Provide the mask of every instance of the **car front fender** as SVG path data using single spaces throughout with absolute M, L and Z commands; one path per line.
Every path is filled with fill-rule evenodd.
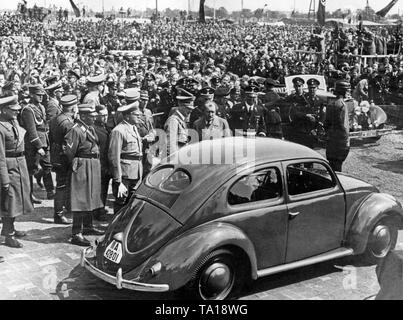
M 225 223 L 215 222 L 205 224 L 187 231 L 181 235 L 172 240 L 143 264 L 124 276 L 128 279 L 136 279 L 150 283 L 157 284 L 159 283 L 168 284 L 171 290 L 175 290 L 184 286 L 192 279 L 206 256 L 213 251 L 219 248 L 232 248 L 238 251 L 242 250 L 244 254 L 248 257 L 250 265 L 251 276 L 252 280 L 257 278 L 257 267 L 255 250 L 253 245 L 249 238 L 238 228 L 232 225 Z M 149 268 L 159 265 L 160 270 L 153 275 Z
M 375 226 L 377 222 L 386 217 L 395 218 L 398 224 L 398 228 L 401 229 L 403 220 L 403 212 L 401 204 L 391 195 L 380 193 L 372 193 L 360 205 L 353 215 L 347 236 L 347 245 L 351 247 L 354 250 L 355 254 L 360 254 L 364 252 L 366 248 L 368 238 L 371 231 Z

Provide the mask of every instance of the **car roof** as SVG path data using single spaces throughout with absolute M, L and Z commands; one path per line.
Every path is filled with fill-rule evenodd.
M 325 161 L 323 156 L 311 149 L 302 145 L 278 139 L 266 138 L 227 137 L 222 139 L 208 140 L 190 145 L 179 150 L 175 156 L 178 161 L 179 158 L 179 166 L 196 165 L 202 165 L 223 164 L 239 166 L 252 162 L 272 162 L 283 161 L 302 158 L 318 158 Z M 210 155 L 208 160 L 206 155 Z
M 262 138 L 250 139 L 242 137 L 231 137 L 222 139 L 205 141 L 187 146 L 182 148 L 174 155 L 167 159 L 169 163 L 174 164 L 175 169 L 183 169 L 190 173 L 192 181 L 191 185 L 186 189 L 182 191 L 177 200 L 170 209 L 175 213 L 175 218 L 184 223 L 190 216 L 189 214 L 203 204 L 222 184 L 235 175 L 238 169 L 244 170 L 260 164 L 276 162 L 295 159 L 318 159 L 325 160 L 322 156 L 313 150 L 301 145 L 276 139 L 266 138 Z M 250 147 L 255 150 L 254 156 L 250 157 L 243 157 L 241 152 L 245 147 Z M 225 158 L 225 152 L 217 152 L 214 154 L 212 150 L 228 150 L 232 151 L 232 157 Z M 179 161 L 175 164 L 172 160 L 182 160 L 191 158 L 188 154 L 199 155 L 194 157 L 195 162 Z M 206 155 L 210 151 L 210 163 L 202 162 L 202 155 Z M 216 154 L 221 157 L 214 158 Z M 227 159 L 228 163 L 224 163 Z

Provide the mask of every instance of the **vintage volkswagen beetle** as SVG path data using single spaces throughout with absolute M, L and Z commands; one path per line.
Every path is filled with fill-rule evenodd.
M 344 174 L 333 172 L 324 158 L 316 152 L 303 146 L 280 140 L 261 138 L 256 139 L 236 137 L 193 144 L 184 148 L 153 170 L 142 184 L 127 206 L 121 210 L 111 223 L 104 238 L 99 241 L 96 248 L 88 248 L 84 250 L 81 261 L 82 265 L 96 276 L 119 287 L 140 291 L 158 292 L 175 290 L 181 288 L 191 288 L 198 297 L 204 299 L 223 299 L 232 296 L 245 281 L 336 258 L 365 253 L 375 259 L 383 258 L 396 244 L 398 231 L 402 226 L 403 211 L 400 203 L 391 195 L 380 193 L 374 186 Z

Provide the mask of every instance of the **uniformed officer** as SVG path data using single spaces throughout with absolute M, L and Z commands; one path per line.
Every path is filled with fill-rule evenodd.
M 94 105 L 90 104 L 78 105 L 80 119 L 76 119 L 76 123 L 66 135 L 64 140 L 63 149 L 69 165 L 70 171 L 70 198 L 71 208 L 73 215 L 72 238 L 71 243 L 81 246 L 90 246 L 90 242 L 83 235 L 102 235 L 103 232 L 93 227 L 93 215 L 94 211 L 103 207 L 101 196 L 101 171 L 99 141 L 93 126 L 97 113 Z
M 200 141 L 218 139 L 228 137 L 232 135 L 228 122 L 224 119 L 220 117 L 216 114 L 217 110 L 217 104 L 213 101 L 207 101 L 204 105 L 204 115 L 194 122 L 193 128 L 197 131 L 198 135 Z
M 95 121 L 94 128 L 99 140 L 100 157 L 101 167 L 101 196 L 103 204 L 103 208 L 98 210 L 94 214 L 94 218 L 99 221 L 106 221 L 107 219 L 105 205 L 106 205 L 109 185 L 109 183 L 112 177 L 110 172 L 108 156 L 109 144 L 111 129 L 107 126 L 108 116 L 108 111 L 106 106 L 101 105 L 96 108 L 98 114 Z
M 290 96 L 285 100 L 291 104 L 290 115 L 291 124 L 293 131 L 291 139 L 293 142 L 301 144 L 306 146 L 310 148 L 314 148 L 315 139 L 312 133 L 316 123 L 316 119 L 314 115 L 310 113 L 311 111 L 307 97 L 303 90 L 303 86 L 306 82 L 301 78 L 297 77 L 293 79 L 294 89 L 295 87 L 295 93 Z
M 308 92 L 305 96 L 308 104 L 308 114 L 310 114 L 314 116 L 318 122 L 319 122 L 323 123 L 325 119 L 325 115 L 326 109 L 322 100 L 318 97 L 317 92 L 318 86 L 319 88 L 320 82 L 316 79 L 314 78 L 307 80 Z
M 338 99 L 328 106 L 326 114 L 326 119 L 324 125 L 328 138 L 326 150 L 326 156 L 333 170 L 340 172 L 342 171 L 342 165 L 348 155 L 350 150 L 349 121 L 348 109 L 345 100 L 350 93 L 351 89 L 350 83 L 345 81 L 337 81 L 336 83 L 334 92 Z
M 45 89 L 48 93 L 48 99 L 47 103 L 45 107 L 46 111 L 46 120 L 49 122 L 52 118 L 56 116 L 62 112 L 62 108 L 59 103 L 62 96 L 63 91 L 61 82 L 57 82 L 45 88 Z
M 249 86 L 244 89 L 245 97 L 245 101 L 234 106 L 231 112 L 231 121 L 230 125 L 232 130 L 235 131 L 241 130 L 245 136 L 249 134 L 261 136 L 266 136 L 265 110 L 263 106 L 259 104 L 258 97 L 258 93 L 259 89 L 255 86 Z
M 234 104 L 230 99 L 230 94 L 231 88 L 229 87 L 223 87 L 223 86 L 217 88 L 214 93 L 214 100 L 217 105 L 217 113 L 216 111 L 217 116 L 226 120 L 229 121 L 231 111 L 234 105 Z
M 107 84 L 109 91 L 102 99 L 102 105 L 106 105 L 108 112 L 108 117 L 107 126 L 111 131 L 119 122 L 117 111 L 118 108 L 122 105 L 119 98 L 117 94 L 118 90 L 118 86 L 116 82 L 108 82 Z
M 188 129 L 187 120 L 192 112 L 195 108 L 194 106 L 195 96 L 191 93 L 182 88 L 178 88 L 177 93 L 178 107 L 173 113 L 167 120 L 164 126 L 164 129 L 167 135 L 167 147 L 166 151 L 168 156 L 172 155 L 182 147 L 189 143 L 189 134 Z
M 85 96 L 83 100 L 83 104 L 93 104 L 95 107 L 100 105 L 101 95 L 102 91 L 103 92 L 104 88 L 103 84 L 105 80 L 105 75 L 102 74 L 97 76 L 87 78 L 88 93 Z
M 135 112 L 139 106 L 138 96 L 137 100 L 131 104 L 122 106 L 117 110 L 123 114 L 123 119 L 111 132 L 108 155 L 113 182 L 112 183 L 113 194 L 115 198 L 114 213 L 117 213 L 128 201 L 135 192 L 142 181 L 143 169 L 142 160 L 143 156 L 142 151 L 142 140 L 138 131 L 135 125 L 136 117 Z
M 54 202 L 54 222 L 57 224 L 70 224 L 70 222 L 65 216 L 65 211 L 71 212 L 70 199 L 69 172 L 67 157 L 63 154 L 63 145 L 66 134 L 69 132 L 74 125 L 74 121 L 77 115 L 78 109 L 78 98 L 74 95 L 67 95 L 61 98 L 62 112 L 51 120 L 49 125 L 50 154 L 50 158 L 54 171 L 56 174 L 56 190 Z
M 141 90 L 140 93 L 140 103 L 139 108 L 141 112 L 147 119 L 152 125 L 154 127 L 153 113 L 152 112 L 148 107 L 149 97 L 148 91 L 146 90 Z
M 274 91 L 274 89 L 277 83 L 273 79 L 269 78 L 265 81 L 266 92 L 263 101 L 267 109 L 272 107 L 281 99 L 277 92 Z
M 31 185 L 31 199 L 35 202 L 35 198 L 32 193 L 33 185 L 33 176 L 36 175 L 38 182 L 43 177 L 44 184 L 47 192 L 48 199 L 53 199 L 54 195 L 54 187 L 51 174 L 52 166 L 50 162 L 49 148 L 48 127 L 46 119 L 46 112 L 42 102 L 45 91 L 41 85 L 34 85 L 29 88 L 31 97 L 30 103 L 22 109 L 20 118 L 21 122 L 21 126 L 28 132 L 25 136 L 25 142 L 26 156 Z
M 24 153 L 24 140 L 25 130 L 17 123 L 17 116 L 21 108 L 18 104 L 18 96 L 11 96 L 9 97 L 0 98 L 0 213 L 3 225 L 1 235 L 5 237 L 5 244 L 10 247 L 21 248 L 22 244 L 16 239 L 26 236 L 25 232 L 16 231 L 14 227 L 15 218 L 23 214 L 28 214 L 32 213 L 34 209 L 30 200 L 27 196 L 30 192 L 30 188 L 27 165 Z

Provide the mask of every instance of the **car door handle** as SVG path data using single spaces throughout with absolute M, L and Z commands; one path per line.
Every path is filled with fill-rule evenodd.
M 289 212 L 290 217 L 293 218 L 297 217 L 300 213 L 301 212 Z

